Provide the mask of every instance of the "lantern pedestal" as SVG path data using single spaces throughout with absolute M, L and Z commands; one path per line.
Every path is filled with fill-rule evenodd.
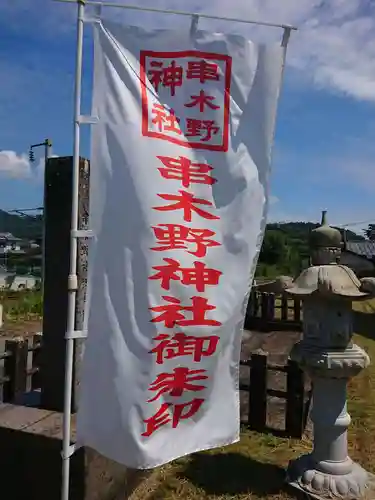
M 374 485 L 374 477 L 349 458 L 347 447 L 347 429 L 351 421 L 350 416 L 347 411 L 346 396 L 347 383 L 350 378 L 357 374 L 369 364 L 369 358 L 365 351 L 355 344 L 343 350 L 320 350 L 307 345 L 302 342 L 295 345 L 291 353 L 292 358 L 300 363 L 312 379 L 313 389 L 313 408 L 311 416 L 314 427 L 314 445 L 311 453 L 290 462 L 287 473 L 287 481 L 290 485 L 303 491 L 312 498 L 320 500 L 345 499 L 370 499 L 369 493 Z

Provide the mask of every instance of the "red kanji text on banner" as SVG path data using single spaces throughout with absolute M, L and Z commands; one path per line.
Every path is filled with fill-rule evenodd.
M 229 117 L 231 74 L 231 59 L 228 55 L 190 50 L 174 52 L 141 51 L 140 59 L 140 74 L 142 85 L 142 133 L 146 136 L 162 139 L 184 147 L 217 151 L 227 151 L 229 136 Z M 152 85 L 156 93 L 164 102 L 156 101 L 150 97 L 148 82 Z

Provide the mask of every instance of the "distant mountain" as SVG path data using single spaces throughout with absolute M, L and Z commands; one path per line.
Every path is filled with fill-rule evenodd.
M 37 239 L 41 238 L 43 230 L 42 215 L 32 216 L 27 215 L 23 216 L 13 214 L 0 210 L 0 232 L 10 232 L 16 237 L 28 239 Z M 320 225 L 312 222 L 290 222 L 282 223 L 271 223 L 267 225 L 267 231 L 271 231 L 276 230 L 282 232 L 287 238 L 289 243 L 293 245 L 293 242 L 298 247 L 303 247 L 307 244 L 310 232 Z M 347 229 L 346 236 L 348 241 L 357 240 L 365 240 L 364 236 L 355 233 Z M 342 228 L 337 228 L 342 232 Z
M 301 240 L 307 241 L 309 236 L 310 232 L 321 225 L 317 223 L 307 222 L 289 222 L 285 223 L 281 222 L 282 223 L 270 223 L 266 226 L 268 230 L 279 230 L 281 231 L 292 239 Z M 366 239 L 361 235 L 347 229 L 346 232 L 346 237 L 349 242 L 355 240 L 357 241 Z M 343 235 L 344 229 L 336 227 Z
M 309 222 L 290 222 L 288 223 L 272 223 L 268 224 L 266 230 L 256 272 L 256 276 L 267 278 L 273 278 L 280 275 L 297 276 L 302 270 L 308 266 L 310 253 L 309 242 L 310 232 L 321 224 Z M 364 240 L 363 236 L 359 235 L 348 230 L 346 236 L 348 240 Z
M 279 232 L 285 240 L 285 244 L 294 249 L 294 251 L 301 257 L 309 256 L 309 236 L 312 230 L 316 229 L 321 224 L 309 222 L 290 222 L 286 223 L 271 223 L 267 225 L 265 241 L 267 241 L 268 234 Z M 364 236 L 355 233 L 349 230 L 346 230 L 346 237 L 347 241 L 360 241 L 365 239 Z M 337 228 L 344 237 L 344 232 L 342 228 Z
M 43 228 L 42 217 L 41 215 L 31 216 L 27 215 L 23 216 L 9 213 L 0 209 L 0 232 L 8 232 L 19 238 L 31 240 L 42 238 Z

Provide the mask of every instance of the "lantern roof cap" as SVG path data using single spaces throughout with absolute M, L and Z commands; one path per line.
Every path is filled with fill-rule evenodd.
M 324 247 L 327 248 L 342 248 L 343 243 L 342 236 L 339 230 L 329 226 L 327 222 L 327 211 L 323 211 L 322 214 L 321 225 L 317 228 L 311 231 L 309 242 L 311 249 Z

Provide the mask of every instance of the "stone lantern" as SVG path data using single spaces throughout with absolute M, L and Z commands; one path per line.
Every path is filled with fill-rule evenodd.
M 373 476 L 349 458 L 347 446 L 347 429 L 351 421 L 350 416 L 347 411 L 347 381 L 369 365 L 370 360 L 365 351 L 352 342 L 353 329 L 352 302 L 368 298 L 370 294 L 363 290 L 362 285 L 352 270 L 339 264 L 342 245 L 342 239 L 339 231 L 326 225 L 326 212 L 323 212 L 322 225 L 311 233 L 310 245 L 311 251 L 311 267 L 303 271 L 300 275 L 285 291 L 291 296 L 303 299 L 303 339 L 292 348 L 290 357 L 299 363 L 312 380 L 313 394 L 313 406 L 311 414 L 314 432 L 313 451 L 290 462 L 287 471 L 287 482 L 315 499 L 343 499 L 350 500 L 375 497 L 369 497 L 369 488 L 373 486 Z

